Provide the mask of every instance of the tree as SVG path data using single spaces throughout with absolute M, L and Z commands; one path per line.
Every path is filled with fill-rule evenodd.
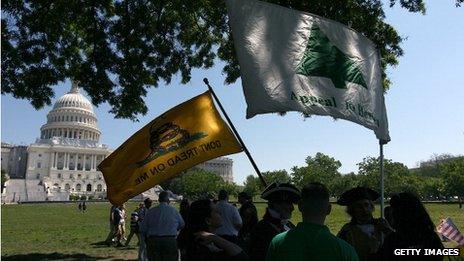
M 332 186 L 332 181 L 339 178 L 341 176 L 338 170 L 341 166 L 341 162 L 329 156 L 322 153 L 318 152 L 314 157 L 308 156 L 305 161 L 307 166 L 299 167 L 296 166 L 292 168 L 292 174 L 291 172 L 292 180 L 296 186 L 300 187 L 300 188 L 310 182 L 319 182 L 326 185 L 333 195 L 334 190 Z
M 422 183 L 421 190 L 421 194 L 424 199 L 433 200 L 438 200 L 442 198 L 445 193 L 444 192 L 444 183 L 442 178 L 430 177 L 426 178 L 424 178 Z
M 341 175 L 334 179 L 330 181 L 328 182 L 330 182 L 328 186 L 331 188 L 331 192 L 332 196 L 337 197 L 338 197 L 344 192 L 352 188 L 356 187 L 360 185 L 360 180 L 359 176 L 353 173 L 348 173 L 350 174 Z
M 260 194 L 264 189 L 264 187 L 261 181 L 257 175 L 251 175 L 247 176 L 245 181 L 243 191 L 253 197 Z M 283 183 L 287 183 L 291 181 L 291 177 L 289 175 L 286 170 L 273 170 L 275 171 L 270 171 L 262 172 L 263 177 L 268 185 L 274 182 Z
M 384 182 L 385 196 L 390 196 L 395 193 L 401 192 L 405 187 L 403 186 L 406 181 L 407 183 L 406 177 L 410 176 L 409 170 L 405 165 L 399 162 L 394 162 L 389 159 L 384 159 Z M 380 181 L 380 163 L 378 158 L 370 157 L 365 157 L 362 162 L 358 163 L 358 175 L 360 175 L 360 184 L 374 189 L 379 191 Z
M 239 192 L 239 188 L 235 183 L 227 182 L 223 182 L 219 185 L 218 190 L 226 190 L 229 196 L 237 196 Z
M 216 196 L 217 193 L 221 187 L 225 183 L 220 176 L 215 173 L 206 171 L 199 169 L 194 169 L 188 171 L 175 180 L 172 181 L 165 189 L 169 188 L 174 193 L 183 195 L 183 196 L 193 200 L 203 198 Z
M 287 183 L 291 181 L 291 177 L 289 175 L 286 170 L 276 170 L 272 171 L 267 171 L 262 173 L 263 176 L 268 185 L 274 182 L 281 183 Z M 259 183 L 262 189 L 264 189 L 264 188 L 261 182 Z
M 108 101 L 116 118 L 129 118 L 135 120 L 139 114 L 146 115 L 147 109 L 143 99 L 149 87 L 157 87 L 163 81 L 169 85 L 173 75 L 180 74 L 183 83 L 189 82 L 193 68 L 210 68 L 218 58 L 226 63 L 222 69 L 226 76 L 225 83 L 234 83 L 240 76 L 238 62 L 235 56 L 224 1 L 201 0 L 197 1 L 174 0 L 170 1 L 77 1 L 24 1 L 4 0 L 2 4 L 2 94 L 12 94 L 15 98 L 28 99 L 36 109 L 50 104 L 54 93 L 51 86 L 70 78 L 79 82 L 88 94 L 95 106 Z M 385 90 L 389 85 L 389 80 L 386 76 L 386 67 L 398 64 L 398 57 L 404 54 L 401 45 L 403 39 L 392 26 L 385 22 L 385 15 L 381 0 L 330 1 L 320 0 L 310 1 L 268 0 L 273 3 L 286 7 L 313 13 L 348 25 L 373 41 L 379 49 L 382 57 L 382 68 Z M 424 0 L 399 0 L 400 5 L 411 12 L 425 13 Z M 390 0 L 390 7 L 398 1 Z
M 459 201 L 459 207 L 462 208 L 462 203 L 464 199 L 464 157 L 461 157 L 445 163 L 441 166 L 443 174 L 444 188 L 448 195 L 453 196 L 457 196 Z
M 258 177 L 255 175 L 250 175 L 248 176 L 247 176 L 245 181 L 244 183 L 244 187 L 243 191 L 245 192 L 249 195 L 253 197 L 260 194 L 260 193 L 262 189 L 262 184 Z
M 10 180 L 9 179 L 9 177 L 5 170 L 2 169 L 1 172 L 1 191 L 3 194 L 3 189 L 4 191 L 6 181 Z

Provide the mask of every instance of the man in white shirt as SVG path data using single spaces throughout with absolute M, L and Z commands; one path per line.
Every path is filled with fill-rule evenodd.
M 160 204 L 157 206 L 148 210 L 145 216 L 142 228 L 146 236 L 148 260 L 165 261 L 178 261 L 178 252 L 176 239 L 178 231 L 184 227 L 185 223 L 177 209 L 169 205 L 169 197 L 167 192 L 164 191 L 159 194 L 159 200 Z
M 228 202 L 228 193 L 224 189 L 219 191 L 218 199 L 217 208 L 221 215 L 222 221 L 222 226 L 217 229 L 215 233 L 225 239 L 233 243 L 237 243 L 238 239 L 238 233 L 242 225 L 242 220 L 238 211 L 237 208 Z

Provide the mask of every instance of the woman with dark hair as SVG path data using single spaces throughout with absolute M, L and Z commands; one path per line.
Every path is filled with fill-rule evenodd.
M 183 261 L 217 261 L 215 260 L 226 261 L 230 260 L 237 261 L 248 260 L 248 257 L 239 246 L 220 237 L 210 232 L 221 226 L 221 217 L 214 204 L 209 199 L 194 201 L 190 206 L 187 224 L 186 228 L 182 232 L 178 237 L 178 243 L 179 247 L 183 253 L 182 258 Z
M 373 201 L 377 200 L 380 195 L 375 191 L 366 187 L 356 187 L 345 192 L 341 195 L 337 202 L 339 205 L 346 206 L 346 212 L 351 216 L 351 221 L 343 226 L 337 236 L 347 242 L 354 247 L 360 260 L 373 260 L 384 240 L 385 236 L 393 230 L 385 219 L 376 219 L 373 217 L 374 205 Z
M 442 249 L 444 248 L 438 236 L 435 231 L 435 227 L 421 201 L 414 195 L 410 193 L 404 192 L 392 196 L 390 202 L 393 225 L 395 232 L 390 234 L 387 236 L 383 245 L 379 251 L 379 258 L 382 260 L 400 260 L 402 256 L 396 256 L 393 251 L 396 249 L 404 249 L 408 248 L 423 249 Z M 443 256 L 425 256 L 423 251 L 420 256 L 408 256 L 408 260 L 443 260 Z
M 188 199 L 186 198 L 185 198 L 180 202 L 179 211 L 179 212 L 186 223 L 188 220 L 188 212 L 189 214 L 190 203 Z

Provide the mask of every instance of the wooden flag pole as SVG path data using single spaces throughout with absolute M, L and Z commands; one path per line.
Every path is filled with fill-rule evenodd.
M 380 152 L 380 185 L 381 191 L 380 196 L 381 218 L 384 218 L 384 159 L 383 148 L 384 142 L 381 140 L 379 140 Z
M 234 133 L 241 145 L 244 151 L 251 163 L 253 167 L 260 179 L 264 187 L 267 187 L 267 184 L 265 180 L 257 166 L 254 160 L 248 150 L 245 144 L 241 138 L 241 137 L 234 126 L 232 122 L 228 116 L 221 103 L 215 93 L 212 87 L 211 87 L 207 78 L 202 79 L 206 85 L 211 92 L 221 111 L 224 115 L 227 121 Z

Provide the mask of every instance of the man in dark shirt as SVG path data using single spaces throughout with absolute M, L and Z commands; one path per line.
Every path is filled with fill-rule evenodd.
M 259 221 L 254 227 L 250 235 L 249 255 L 251 260 L 258 261 L 264 261 L 270 244 L 272 240 L 276 235 L 289 230 L 295 227 L 289 220 L 295 207 L 292 205 L 295 204 L 300 200 L 300 192 L 294 185 L 287 183 L 273 183 L 265 189 L 261 195 L 261 198 L 268 200 L 268 206 L 262 220 Z
M 253 228 L 258 223 L 257 210 L 255 206 L 252 201 L 252 199 L 246 192 L 242 192 L 238 194 L 238 201 L 241 205 L 239 211 L 240 217 L 241 215 L 243 225 L 239 232 L 239 241 L 242 246 L 246 249 L 249 245 L 250 235 Z

